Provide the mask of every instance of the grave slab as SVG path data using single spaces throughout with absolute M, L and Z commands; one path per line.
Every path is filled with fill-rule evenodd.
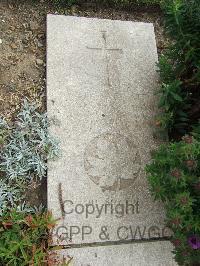
M 73 244 L 138 239 L 147 239 L 164 237 L 170 234 L 164 225 L 165 213 L 161 204 L 153 202 L 144 170 L 146 164 L 150 162 L 150 152 L 158 146 L 158 141 L 154 137 L 154 125 L 157 102 L 155 92 L 158 86 L 158 75 L 156 71 L 157 54 L 154 30 L 152 23 L 146 23 L 85 18 L 55 15 L 48 15 L 47 20 L 47 103 L 48 115 L 52 122 L 50 130 L 60 140 L 61 153 L 60 158 L 54 162 L 49 162 L 48 171 L 48 208 L 52 211 L 55 218 L 60 218 L 58 225 L 54 231 L 54 244 Z
M 165 241 L 159 242 L 134 244 L 100 247 L 90 247 L 78 249 L 71 249 L 61 250 L 57 252 L 57 258 L 62 259 L 66 259 L 66 262 L 70 262 L 69 266 L 179 266 L 174 260 L 171 251 L 173 248 L 170 242 Z

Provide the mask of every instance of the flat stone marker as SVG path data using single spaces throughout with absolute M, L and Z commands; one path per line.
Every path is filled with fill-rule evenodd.
M 145 174 L 144 167 L 150 160 L 150 151 L 159 145 L 153 137 L 154 117 L 156 113 L 156 105 L 155 91 L 158 85 L 158 77 L 156 71 L 157 52 L 153 25 L 149 23 L 140 23 L 124 21 L 117 21 L 71 17 L 67 16 L 48 15 L 47 20 L 47 96 L 48 114 L 53 123 L 50 131 L 60 139 L 61 155 L 57 161 L 49 163 L 48 180 L 48 207 L 56 218 L 60 218 L 54 233 L 54 244 L 75 244 L 111 241 L 124 241 L 132 239 L 146 239 L 166 237 L 169 233 L 164 224 L 164 210 L 160 204 L 154 202 L 150 194 Z
M 65 257 L 66 262 L 70 262 L 69 266 L 179 266 L 173 259 L 171 252 L 172 246 L 168 241 L 156 242 L 152 242 L 139 244 L 131 244 L 111 246 L 95 247 L 82 248 L 82 249 L 79 248 L 63 250 L 57 252 L 58 257 L 61 261 Z

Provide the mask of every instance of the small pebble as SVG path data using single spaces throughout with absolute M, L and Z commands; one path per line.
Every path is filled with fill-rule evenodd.
M 44 64 L 44 61 L 40 59 L 36 59 L 36 64 L 40 66 Z
M 42 43 L 38 41 L 37 45 L 39 48 L 44 46 L 43 45 Z
M 11 43 L 11 45 L 10 45 L 12 49 L 17 49 L 18 48 L 16 44 L 15 43 Z

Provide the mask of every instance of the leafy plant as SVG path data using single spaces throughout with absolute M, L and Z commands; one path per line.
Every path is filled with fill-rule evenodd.
M 36 178 L 40 179 L 46 175 L 47 165 L 47 159 L 51 159 L 58 155 L 58 144 L 55 139 L 50 136 L 48 132 L 48 127 L 49 123 L 46 114 L 40 114 L 37 110 L 37 105 L 28 103 L 29 102 L 25 100 L 22 107 L 22 111 L 18 114 L 14 123 L 9 126 L 2 118 L 0 123 L 2 132 L 1 134 L 4 142 L 2 150 L 0 152 L 1 164 L 0 162 L 1 171 L 5 173 L 5 178 L 10 181 L 20 182 L 21 181 L 27 181 Z
M 173 81 L 166 83 L 163 82 L 159 92 L 161 94 L 158 107 L 161 108 L 164 113 L 158 118 L 162 126 L 163 127 L 161 128 L 166 130 L 174 128 L 179 130 L 179 132 L 183 134 L 187 132 L 188 121 L 189 121 L 188 115 L 186 111 L 188 106 L 186 103 L 187 99 L 187 97 L 185 93 L 181 91 L 181 86 L 182 84 L 180 80 L 173 80 Z
M 24 212 L 28 212 L 34 209 L 27 206 L 24 202 L 24 192 L 27 185 L 33 178 L 41 180 L 42 178 L 46 176 L 47 163 L 47 159 L 52 159 L 58 155 L 58 142 L 48 134 L 48 127 L 49 123 L 46 114 L 39 113 L 36 104 L 30 104 L 26 99 L 22 105 L 22 109 L 16 117 L 15 121 L 9 124 L 2 118 L 0 118 L 0 144 L 1 148 L 0 153 L 0 169 L 1 173 L 0 180 L 0 216 L 11 208 L 17 208 L 23 210 Z
M 46 114 L 40 113 L 36 104 L 32 104 L 25 100 L 19 113 L 13 123 L 8 123 L 2 118 L 0 118 L 0 144 L 1 148 L 0 155 L 0 168 L 1 166 L 0 184 L 0 265 L 24 266 L 37 265 L 56 265 L 57 261 L 51 252 L 50 256 L 49 253 L 50 230 L 55 224 L 50 213 L 44 211 L 42 207 L 37 208 L 28 206 L 24 201 L 24 192 L 27 185 L 32 179 L 38 179 L 40 180 L 46 176 L 47 164 L 47 159 L 52 159 L 58 155 L 58 144 L 56 140 L 49 135 L 48 130 L 49 123 Z
M 162 85 L 160 91 L 160 101 L 159 106 L 163 112 L 163 119 L 162 116 L 158 118 L 162 129 L 167 130 L 171 138 L 178 139 L 186 133 L 190 132 L 192 128 L 197 122 L 200 117 L 200 96 L 199 92 L 200 80 L 200 30 L 200 1 L 190 0 L 161 0 L 163 10 L 165 15 L 164 19 L 165 23 L 166 32 L 171 39 L 171 44 L 160 58 L 159 63 L 160 73 Z
M 51 256 L 47 256 L 50 249 L 49 244 L 51 239 L 49 239 L 49 230 L 54 227 L 55 223 L 50 213 L 31 213 L 27 214 L 23 212 L 20 212 L 13 208 L 10 212 L 4 212 L 3 216 L 0 219 L 0 232 L 1 230 L 0 239 L 0 265 L 22 266 L 35 265 L 56 265 L 56 259 Z
M 181 265 L 199 265 L 200 257 L 200 150 L 200 128 L 199 124 L 200 112 L 200 96 L 199 92 L 200 78 L 200 5 L 200 1 L 188 0 L 162 0 L 162 6 L 165 16 L 165 25 L 166 31 L 171 40 L 171 44 L 160 58 L 159 63 L 159 70 L 162 84 L 159 91 L 160 97 L 159 106 L 162 112 L 158 117 L 156 123 L 161 132 L 168 133 L 171 139 L 180 141 L 162 145 L 152 155 L 153 162 L 146 168 L 152 192 L 156 200 L 160 200 L 164 202 L 167 212 L 167 223 L 174 233 L 172 241 L 175 247 L 175 259 Z
M 172 241 L 175 246 L 175 260 L 181 265 L 198 265 L 200 258 L 200 208 L 199 210 L 200 202 L 200 143 L 199 138 L 196 138 L 190 135 L 185 135 L 182 140 L 178 142 L 161 145 L 159 149 L 152 154 L 152 163 L 146 167 L 149 183 L 150 183 L 152 192 L 156 200 L 161 200 L 165 205 L 167 212 L 167 223 L 174 233 Z
M 6 184 L 1 181 L 0 182 L 0 216 L 2 215 L 5 210 L 7 210 L 8 206 L 13 207 L 15 207 L 17 202 L 20 202 L 23 198 L 21 194 L 21 190 L 15 186 L 13 187 Z

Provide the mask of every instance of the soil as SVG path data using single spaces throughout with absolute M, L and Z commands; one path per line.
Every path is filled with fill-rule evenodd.
M 45 62 L 46 52 L 46 13 L 59 14 L 79 16 L 105 18 L 110 19 L 125 20 L 149 22 L 154 23 L 158 50 L 159 54 L 166 45 L 166 40 L 163 33 L 162 20 L 162 12 L 157 8 L 137 8 L 131 11 L 123 10 L 119 10 L 97 6 L 93 4 L 83 4 L 80 6 L 72 6 L 71 8 L 59 9 L 52 5 L 47 1 L 41 0 L 37 2 L 30 1 L 1 1 L 0 6 L 0 97 L 0 115 L 9 120 L 13 118 L 16 112 L 18 111 L 23 100 L 26 96 L 31 101 L 37 102 L 40 106 L 42 110 L 45 110 L 45 104 L 46 100 L 45 73 L 46 66 Z M 31 188 L 28 193 L 28 199 L 31 204 L 39 205 L 41 203 L 46 204 L 46 183 L 44 180 L 41 185 L 31 184 Z

